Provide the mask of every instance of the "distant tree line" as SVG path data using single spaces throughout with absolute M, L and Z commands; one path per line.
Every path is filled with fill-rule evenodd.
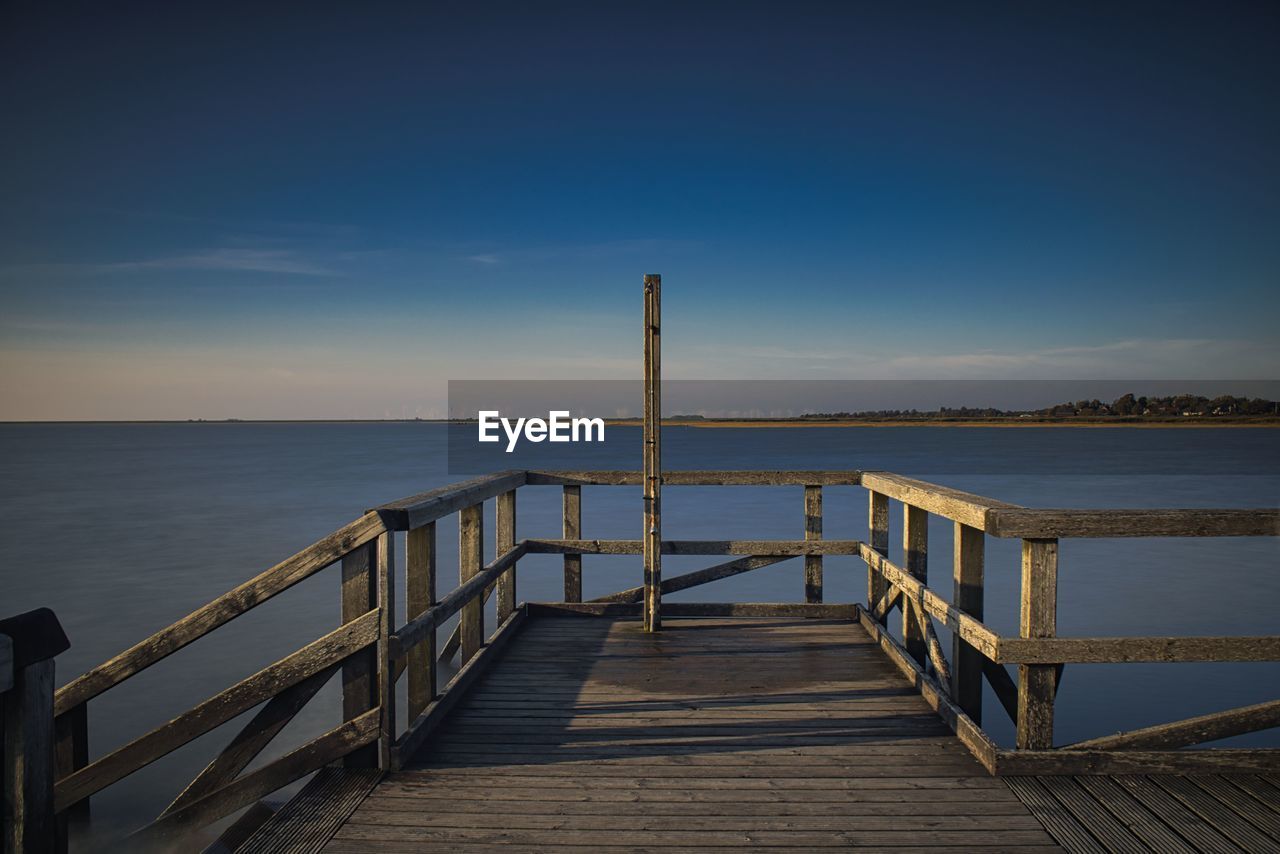
M 1158 397 L 1136 396 L 1130 392 L 1109 403 L 1096 399 L 1062 403 L 1041 409 L 1025 410 L 1008 410 L 990 407 L 940 407 L 936 410 L 892 409 L 806 414 L 802 418 L 820 420 L 852 419 L 879 420 L 1029 418 L 1059 419 L 1080 418 L 1123 418 L 1127 419 L 1193 417 L 1260 417 L 1280 415 L 1280 404 L 1271 400 L 1224 395 L 1211 398 L 1187 394 Z

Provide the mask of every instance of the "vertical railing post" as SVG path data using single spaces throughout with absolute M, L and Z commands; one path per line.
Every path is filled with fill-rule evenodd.
M 406 536 L 406 596 L 407 618 L 411 620 L 423 614 L 435 604 L 437 559 L 436 523 L 432 521 L 409 531 Z M 437 692 L 436 631 L 434 627 L 425 639 L 407 653 L 408 711 L 410 719 L 417 718 L 435 698 Z
M 922 584 L 927 584 L 927 537 L 928 513 L 923 509 L 904 503 L 903 547 L 905 570 Z M 912 611 L 915 606 L 911 597 L 904 594 L 902 598 L 902 632 L 905 648 L 912 657 L 923 666 L 927 657 L 927 648 L 924 634 Z
M 483 569 L 483 504 L 477 504 L 462 509 L 459 514 L 459 582 L 463 584 Z M 483 620 L 483 597 L 477 596 L 461 608 L 459 625 L 461 649 L 461 663 L 465 664 L 481 650 L 484 641 Z
M 1022 545 L 1020 620 L 1020 636 L 1024 638 L 1050 638 L 1056 635 L 1058 541 L 1054 539 L 1024 539 Z M 1053 747 L 1054 707 L 1056 688 L 1056 665 L 1019 665 L 1017 705 L 1016 748 L 1021 749 L 1044 750 Z
M 889 527 L 889 496 L 873 491 L 869 491 L 869 546 L 883 557 L 888 557 L 890 536 Z M 867 596 L 868 608 L 872 609 L 874 618 L 874 608 L 887 591 L 887 583 L 883 576 L 868 564 Z M 881 624 L 885 623 L 887 619 L 881 619 Z
M 59 822 L 54 810 L 54 789 L 56 770 L 54 709 L 55 657 L 70 646 L 54 612 L 44 608 L 0 621 L 0 635 L 6 642 L 0 645 L 0 771 L 3 775 L 0 848 L 6 854 L 53 854 L 66 851 L 66 833 L 59 833 Z
M 818 485 L 805 485 L 804 490 L 804 540 L 822 540 L 822 487 Z M 823 600 L 823 557 L 819 555 L 806 555 L 804 561 L 805 603 L 820 604 Z
M 513 489 L 498 496 L 496 500 L 496 548 L 495 557 L 499 556 L 516 546 L 516 519 L 517 491 Z M 514 564 L 497 579 L 497 600 L 496 605 L 497 623 L 500 627 L 514 611 L 517 603 L 517 587 L 516 564 Z
M 577 485 L 564 485 L 563 490 L 563 531 L 562 535 L 564 539 L 580 539 L 582 535 L 581 518 L 581 487 Z M 578 603 L 582 601 L 582 556 L 578 554 L 566 554 L 563 559 L 564 569 L 564 602 L 569 603 Z
M 86 701 L 55 718 L 55 759 L 57 779 L 61 779 L 89 765 L 88 730 L 88 705 Z M 70 839 L 77 839 L 87 835 L 91 821 L 90 798 L 86 797 L 59 814 L 59 833 Z
M 354 549 L 341 559 L 341 621 L 346 624 L 378 606 L 377 581 L 375 571 L 377 544 L 372 542 Z M 378 700 L 378 650 L 373 646 L 347 658 L 342 666 L 343 720 L 351 720 L 376 707 Z M 370 768 L 378 766 L 378 750 L 376 745 L 369 745 L 349 753 L 343 760 L 345 766 L 351 768 Z
M 645 631 L 658 631 L 661 627 L 661 420 L 662 415 L 660 385 L 661 370 L 660 347 L 660 318 L 661 276 L 654 274 L 644 276 L 645 303 L 644 308 L 644 360 L 643 499 L 644 627 Z
M 375 542 L 375 573 L 377 604 L 380 614 L 378 638 L 376 646 L 378 667 L 377 682 L 377 700 L 380 711 L 379 737 L 377 743 L 378 767 L 386 772 L 392 770 L 393 750 L 396 737 L 396 664 L 391 655 L 391 636 L 396 628 L 395 583 L 395 532 L 388 530 L 379 535 Z
M 980 529 L 956 522 L 954 535 L 953 604 L 976 619 L 982 620 L 984 615 L 984 565 L 985 533 Z M 961 638 L 959 632 L 953 632 L 952 655 L 952 696 L 961 709 L 977 723 L 981 722 L 983 655 Z

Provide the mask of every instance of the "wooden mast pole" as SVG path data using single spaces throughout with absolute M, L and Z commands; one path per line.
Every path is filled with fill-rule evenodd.
M 660 502 L 661 480 L 660 307 L 661 276 L 647 273 L 644 277 L 644 404 L 643 427 L 643 501 L 644 629 L 650 633 L 661 629 L 661 521 Z

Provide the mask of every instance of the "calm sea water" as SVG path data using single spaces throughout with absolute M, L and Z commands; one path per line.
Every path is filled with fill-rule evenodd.
M 73 647 L 58 660 L 59 682 L 67 681 L 359 515 L 367 507 L 462 478 L 447 473 L 445 428 L 421 423 L 315 424 L 0 425 L 0 533 L 8 547 L 0 571 L 0 615 L 50 605 L 63 621 Z M 929 478 L 946 485 L 1033 507 L 1248 507 L 1280 504 L 1280 430 L 966 429 L 919 428 L 666 429 L 663 459 L 668 468 L 879 468 Z M 1064 541 L 1061 547 L 1059 632 L 1065 635 L 1273 634 L 1280 630 L 1280 541 L 1264 539 Z M 330 568 L 90 703 L 92 753 L 100 756 L 334 627 L 338 621 L 338 578 Z M 1280 666 L 1269 664 L 1176 665 L 1070 665 L 1064 675 L 1058 702 L 1057 739 L 1060 743 L 1274 698 Z M 686 487 L 664 492 L 664 536 L 669 538 L 802 537 L 801 488 Z M 142 824 L 166 805 L 223 745 L 244 718 L 169 756 L 94 798 L 94 823 L 107 828 Z M 671 597 L 684 600 L 797 601 L 802 597 L 801 561 L 795 560 Z M 584 489 L 584 533 L 591 538 L 638 538 L 641 519 L 638 488 L 601 487 Z M 1018 543 L 988 538 L 987 621 L 1000 632 L 1017 632 Z M 824 494 L 826 537 L 866 538 L 866 493 L 860 489 L 831 487 Z M 338 692 L 331 683 L 263 756 L 264 761 L 338 723 Z M 559 489 L 531 488 L 519 493 L 519 535 L 559 536 Z M 640 583 L 638 557 L 587 557 L 583 592 L 589 598 Z M 562 589 L 558 557 L 533 556 L 520 563 L 520 598 L 558 600 Z M 826 558 L 827 601 L 858 601 L 865 593 L 865 568 L 851 558 Z M 931 575 L 940 593 L 949 594 L 951 525 L 935 519 L 930 528 Z M 440 523 L 442 588 L 456 563 L 456 520 Z M 1011 742 L 1011 730 L 989 693 L 984 723 L 1000 742 Z M 610 427 L 609 443 L 632 443 L 639 468 L 639 431 Z M 666 558 L 668 574 L 705 566 L 714 558 Z M 1236 745 L 1280 745 L 1274 734 L 1233 739 Z M 894 512 L 894 551 L 899 551 L 900 513 Z

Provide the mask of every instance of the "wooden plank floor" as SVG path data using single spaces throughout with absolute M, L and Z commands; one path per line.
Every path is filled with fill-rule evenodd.
M 327 852 L 577 848 L 595 850 L 692 850 L 744 846 L 782 849 L 840 847 L 1017 851 L 1058 847 L 1042 825 L 1003 781 L 987 774 L 856 624 L 840 621 L 781 619 L 683 619 L 667 621 L 661 635 L 645 635 L 636 621 L 598 618 L 535 618 L 528 624 L 426 745 L 410 769 L 386 777 L 328 843 Z
M 1127 776 L 1002 777 L 1068 851 L 1081 852 L 1280 852 L 1280 779 L 1256 775 L 1135 775 Z

